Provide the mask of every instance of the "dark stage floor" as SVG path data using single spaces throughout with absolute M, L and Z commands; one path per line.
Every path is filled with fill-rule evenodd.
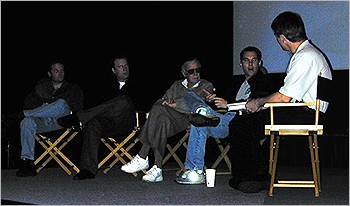
M 271 205 L 349 205 L 349 176 L 348 169 L 321 168 L 322 184 L 322 191 L 319 197 L 315 197 L 313 189 L 291 188 L 276 188 L 273 197 L 269 196 L 267 191 L 262 191 L 255 194 L 248 194 L 242 193 L 229 187 L 228 182 L 230 175 L 217 175 L 216 184 L 215 188 L 207 188 L 206 185 L 179 185 L 174 180 L 176 176 L 176 168 L 171 166 L 166 166 L 163 173 L 164 181 L 159 183 L 147 183 L 141 181 L 141 174 L 137 177 L 124 173 L 120 169 L 118 165 L 106 174 L 99 172 L 95 179 L 83 181 L 73 181 L 72 176 L 68 176 L 61 168 L 46 168 L 39 173 L 36 177 L 20 178 L 15 176 L 16 169 L 3 169 L 1 172 L 1 205 L 33 204 L 56 205 L 152 205 Z M 298 176 L 307 178 L 311 168 L 298 167 L 300 168 L 280 167 L 279 174 L 288 177 Z

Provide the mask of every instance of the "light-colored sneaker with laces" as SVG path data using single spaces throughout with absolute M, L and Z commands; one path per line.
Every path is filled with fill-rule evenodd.
M 191 185 L 198 184 L 205 184 L 206 180 L 205 174 L 204 174 L 202 170 L 189 170 L 185 172 L 180 176 L 176 178 L 176 182 L 180 184 L 193 184 Z
M 149 167 L 148 155 L 145 160 L 142 158 L 137 154 L 130 162 L 126 164 L 121 167 L 121 170 L 125 172 L 130 173 L 138 172 L 142 170 L 150 168 Z
M 162 170 L 163 169 L 158 168 L 157 165 L 154 165 L 151 169 L 146 172 L 146 173 L 142 178 L 143 181 L 150 182 L 159 182 L 163 181 Z

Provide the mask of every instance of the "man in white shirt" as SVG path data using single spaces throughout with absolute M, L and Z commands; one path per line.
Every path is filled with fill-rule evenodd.
M 331 69 L 322 53 L 314 46 L 310 42 L 307 37 L 304 24 L 299 14 L 287 11 L 280 14 L 273 20 L 271 27 L 281 48 L 285 51 L 291 52 L 293 56 L 291 58 L 286 73 L 283 86 L 276 92 L 265 97 L 251 99 L 246 104 L 246 110 L 250 113 L 261 113 L 266 102 L 292 102 L 296 101 L 313 102 L 316 100 L 317 90 L 317 80 L 319 75 L 328 79 L 332 79 Z M 253 143 L 258 145 L 258 139 L 249 135 L 253 125 L 249 125 L 248 122 L 237 121 L 232 127 L 230 131 L 232 138 L 230 153 L 230 158 L 232 165 L 232 177 L 229 183 L 231 187 L 247 193 L 254 193 L 266 188 L 266 179 L 265 175 L 268 171 L 268 167 L 261 167 L 255 166 L 248 159 L 255 155 L 252 148 Z M 315 109 L 306 107 L 304 108 L 284 108 L 283 112 L 279 112 L 282 116 L 275 116 L 275 122 L 283 123 L 292 122 L 296 120 L 306 123 L 311 123 L 314 119 L 314 115 Z M 328 102 L 321 102 L 321 113 L 325 113 L 328 106 Z M 264 134 L 262 129 L 261 136 Z

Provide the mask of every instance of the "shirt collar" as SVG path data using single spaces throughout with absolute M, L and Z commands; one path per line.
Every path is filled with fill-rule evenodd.
M 310 44 L 309 41 L 310 40 L 306 40 L 301 44 L 300 44 L 295 53 L 296 53 L 301 50 L 305 47 Z
M 188 83 L 187 79 L 185 79 L 182 81 L 182 85 L 186 88 L 188 88 Z M 198 87 L 201 81 L 200 79 L 193 87 L 193 88 Z
M 119 80 L 119 89 L 121 89 L 125 84 L 125 82 L 120 82 Z

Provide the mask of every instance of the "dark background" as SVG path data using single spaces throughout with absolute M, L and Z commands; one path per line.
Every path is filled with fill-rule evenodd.
M 76 2 L 67 1 L 49 2 L 1 1 L 1 114 L 20 111 L 24 99 L 39 79 L 46 76 L 46 71 L 52 61 L 60 60 L 66 65 L 66 81 L 77 83 L 83 89 L 86 109 L 95 104 L 99 96 L 103 94 L 103 84 L 113 76 L 111 69 L 113 58 L 124 53 L 128 58 L 132 77 L 136 78 L 143 98 L 142 102 L 145 108 L 150 108 L 156 99 L 161 97 L 174 81 L 183 78 L 180 72 L 181 65 L 193 56 L 202 62 L 202 77 L 214 83 L 219 96 L 226 94 L 227 89 L 235 79 L 233 75 L 233 60 L 233 2 L 223 1 L 186 2 L 182 1 L 167 2 L 159 1 L 148 2 L 142 1 L 104 2 L 84 1 Z M 348 168 L 349 87 L 349 70 L 334 71 L 335 96 L 329 108 L 324 137 L 319 139 L 323 149 L 320 155 L 325 166 Z M 2 167 L 15 167 L 20 157 L 19 123 L 15 127 L 8 130 L 2 129 Z M 300 142 L 289 143 L 289 150 L 280 158 L 298 156 L 303 160 L 288 158 L 287 164 L 309 164 L 307 150 L 305 154 L 295 146 Z M 73 161 L 78 163 L 82 138 L 76 138 L 76 142 L 67 147 L 73 154 Z M 284 73 L 271 73 L 270 76 L 275 83 L 276 89 L 283 84 Z M 252 32 L 257 32 L 252 27 Z
M 66 66 L 66 80 L 80 85 L 84 91 L 86 108 L 94 104 L 95 96 L 103 93 L 100 87 L 107 78 L 114 75 L 111 71 L 111 66 L 113 59 L 123 52 L 128 58 L 132 76 L 136 78 L 144 91 L 140 91 L 144 96 L 144 104 L 149 105 L 162 96 L 175 80 L 183 78 L 180 72 L 181 64 L 192 57 L 198 58 L 202 64 L 203 72 L 201 77 L 212 81 L 217 89 L 218 93 L 223 92 L 232 77 L 233 27 L 233 2 L 128 2 L 39 2 L 2 2 L 1 6 L 2 54 L 1 77 L 2 111 L 15 111 L 21 108 L 22 103 L 25 97 L 34 86 L 37 80 L 46 76 L 46 70 L 52 61 L 58 60 L 64 62 Z

